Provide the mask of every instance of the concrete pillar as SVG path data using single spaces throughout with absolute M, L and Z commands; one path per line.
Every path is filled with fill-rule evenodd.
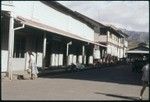
M 99 45 L 99 55 L 100 53 L 99 57 L 100 55 L 100 61 L 101 59 L 101 47 Z
M 73 55 L 73 63 L 76 64 L 77 56 L 78 55 Z
M 10 12 L 10 16 L 9 29 L 9 36 L 8 49 L 8 59 L 7 70 L 9 79 L 12 80 L 12 73 L 13 75 L 12 70 L 13 72 L 12 65 L 13 54 L 14 46 L 14 21 L 13 14 L 14 13 Z
M 67 57 L 68 57 L 69 45 L 67 44 L 66 56 Z
M 59 54 L 59 60 L 58 64 L 59 66 L 63 65 L 63 54 Z
M 83 44 L 82 49 L 82 63 L 84 64 L 85 51 L 85 46 Z
M 55 66 L 55 54 L 53 54 L 55 53 L 51 54 L 51 64 L 50 62 L 51 66 Z
M 78 63 L 82 63 L 83 62 L 82 57 L 82 55 L 79 55 L 78 58 Z
M 93 56 L 89 56 L 89 60 L 88 64 L 93 64 Z
M 70 43 L 67 43 L 66 56 L 67 63 L 66 63 L 68 66 L 68 60 L 69 60 L 68 56 L 69 50 L 69 45 L 73 44 L 71 43 L 73 42 L 68 42 Z
M 101 50 L 102 58 L 104 57 L 104 49 Z
M 68 59 L 68 65 L 71 65 L 73 62 L 73 54 L 69 54 Z
M 92 52 L 92 56 L 94 56 L 95 46 L 95 44 L 92 51 L 94 52 Z
M 59 62 L 59 57 L 57 53 L 55 56 L 55 65 L 58 66 L 59 65 L 58 62 L 59 64 L 58 60 Z
M 43 42 L 43 58 L 42 62 L 43 60 L 42 67 L 43 69 L 45 66 L 45 61 L 46 49 L 46 39 L 47 41 L 46 37 L 46 33 L 44 31 Z
M 84 64 L 86 64 L 86 54 L 84 57 Z

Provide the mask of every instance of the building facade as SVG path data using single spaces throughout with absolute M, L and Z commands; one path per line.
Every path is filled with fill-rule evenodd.
M 93 31 L 94 29 L 94 41 L 95 43 L 99 43 L 100 45 L 99 41 L 100 41 L 99 37 L 101 34 L 100 28 L 105 28 L 106 26 L 88 17 L 76 11 L 75 12 L 76 14 L 87 22 L 89 22 L 92 26 Z M 98 62 L 102 62 L 102 64 L 105 56 L 106 56 L 107 52 L 106 53 L 107 49 L 107 45 L 106 47 L 100 46 L 95 46 L 94 49 L 94 59 L 97 63 L 98 60 Z
M 42 1 L 2 1 L 1 22 L 2 20 L 2 36 L 1 43 L 2 41 L 1 52 L 2 56 L 1 57 L 2 61 L 1 62 L 1 71 L 9 74 L 15 71 L 25 71 L 28 67 L 28 62 L 29 58 L 28 51 L 32 51 L 36 57 L 36 62 L 38 67 L 46 68 L 53 67 L 71 65 L 72 63 L 93 64 L 93 58 L 95 51 L 95 46 L 102 47 L 106 48 L 106 46 L 94 42 L 94 31 L 91 24 L 86 22 L 85 20 L 79 17 L 72 11 L 56 2 Z
M 99 37 L 99 42 L 103 44 L 107 45 L 107 54 L 108 56 L 117 58 L 118 60 L 122 58 L 126 57 L 126 51 L 128 46 L 127 37 L 125 34 L 120 31 L 119 31 L 114 28 L 110 26 L 105 27 L 107 28 L 101 28 L 101 35 Z
M 95 50 L 96 54 L 95 54 L 96 59 L 104 60 L 104 62 L 111 62 L 107 60 L 109 60 L 115 58 L 118 60 L 122 58 L 126 57 L 126 52 L 128 45 L 127 38 L 128 36 L 120 30 L 119 30 L 116 28 L 112 26 L 107 26 L 100 23 L 91 19 L 88 17 L 77 12 L 75 13 L 77 14 L 88 22 L 92 24 L 93 25 L 94 35 L 94 42 L 108 46 L 106 48 L 102 48 L 101 46 L 101 48 L 95 47 L 96 51 Z M 96 56 L 99 56 L 99 52 L 101 56 L 100 57 L 96 57 Z

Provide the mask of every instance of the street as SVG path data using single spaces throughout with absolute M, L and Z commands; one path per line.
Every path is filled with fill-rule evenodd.
M 50 75 L 40 76 L 38 79 L 34 80 L 11 80 L 13 81 L 7 80 L 2 80 L 2 100 L 138 100 L 141 88 L 141 74 L 135 73 L 132 72 L 131 66 L 127 65 L 120 65 L 118 66 L 108 67 L 96 69 L 91 69 L 82 71 L 67 73 L 63 73 L 55 75 Z M 149 100 L 149 87 L 147 87 L 143 95 L 144 100 Z

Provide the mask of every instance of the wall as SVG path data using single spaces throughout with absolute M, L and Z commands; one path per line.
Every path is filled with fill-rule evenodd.
M 13 58 L 12 61 L 12 70 L 15 71 L 24 71 L 25 69 L 25 58 Z
M 32 19 L 33 20 L 56 28 L 59 29 L 75 34 L 81 37 L 89 40 L 94 41 L 94 31 L 89 27 L 85 24 L 75 19 L 70 16 L 64 14 L 44 4 L 39 1 L 13 1 L 15 7 L 14 10 L 16 15 L 18 16 L 22 16 L 28 19 Z

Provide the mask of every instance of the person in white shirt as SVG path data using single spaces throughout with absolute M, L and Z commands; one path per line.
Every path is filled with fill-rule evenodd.
M 143 66 L 142 71 L 143 73 L 142 78 L 143 84 L 142 88 L 140 92 L 140 101 L 142 98 L 142 96 L 146 88 L 149 84 L 149 62 L 147 60 L 146 65 Z
M 36 61 L 35 57 L 31 51 L 27 52 L 29 53 L 29 67 L 31 70 L 31 79 L 34 79 L 38 77 L 37 74 L 39 73 L 36 65 Z

